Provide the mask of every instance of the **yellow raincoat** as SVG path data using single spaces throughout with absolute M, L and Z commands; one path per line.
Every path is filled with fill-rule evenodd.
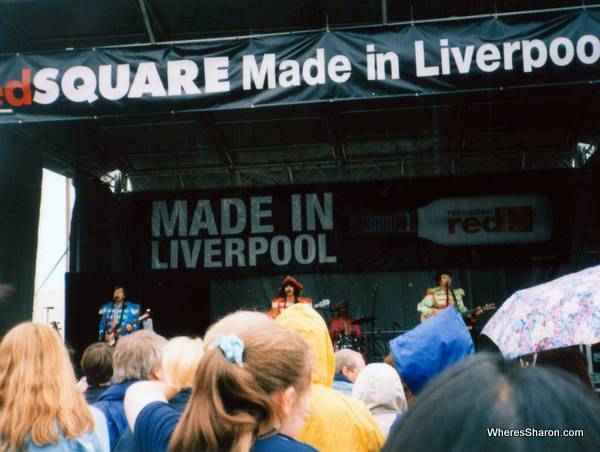
M 375 420 L 364 403 L 332 389 L 335 366 L 334 353 L 326 324 L 319 314 L 310 306 L 305 304 L 295 304 L 282 313 L 276 320 L 279 324 L 301 336 L 310 347 L 315 357 L 312 373 L 311 413 L 297 439 L 307 443 L 323 452 L 379 451 L 382 446 L 384 439 Z

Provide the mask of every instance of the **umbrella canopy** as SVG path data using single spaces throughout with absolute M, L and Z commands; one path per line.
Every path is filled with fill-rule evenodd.
M 600 266 L 595 266 L 576 273 L 570 274 L 544 284 L 518 291 L 506 300 L 481 332 L 488 336 L 500 349 L 506 359 L 512 359 L 522 355 L 574 345 L 600 343 Z

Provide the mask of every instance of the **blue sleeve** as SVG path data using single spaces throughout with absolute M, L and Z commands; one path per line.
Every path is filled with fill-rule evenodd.
M 278 434 L 273 436 L 256 440 L 253 445 L 251 452 L 318 452 L 318 450 L 307 444 L 298 441 L 285 435 Z
M 134 428 L 134 434 L 137 445 L 140 451 L 157 452 L 168 451 L 169 442 L 179 420 L 182 416 L 170 406 L 163 402 L 153 402 L 145 407 L 137 417 Z
M 103 305 L 99 312 L 100 316 L 99 331 L 99 342 L 103 342 L 104 340 L 104 336 L 106 332 L 106 309 Z

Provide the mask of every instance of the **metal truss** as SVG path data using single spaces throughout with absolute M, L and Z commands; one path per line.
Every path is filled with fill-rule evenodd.
M 575 158 L 577 152 L 556 149 L 551 152 L 542 152 L 535 150 L 520 152 L 511 151 L 491 153 L 487 152 L 476 153 L 470 152 L 463 153 L 458 159 L 453 154 L 433 155 L 398 156 L 382 158 L 347 159 L 341 167 L 338 160 L 286 163 L 237 165 L 233 168 L 228 169 L 221 166 L 131 172 L 126 175 L 134 191 L 179 189 L 183 178 L 185 187 L 189 189 L 270 186 L 311 183 L 354 182 L 390 179 L 399 179 L 434 176 L 454 176 L 564 168 L 577 168 L 582 166 L 582 161 Z

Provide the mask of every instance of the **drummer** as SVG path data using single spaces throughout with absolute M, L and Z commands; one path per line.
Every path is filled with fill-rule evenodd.
M 335 351 L 342 349 L 349 348 L 358 351 L 360 342 L 362 339 L 362 334 L 361 327 L 355 323 L 357 319 L 349 315 L 349 302 L 346 300 L 341 300 L 335 307 L 336 315 L 330 320 L 329 331 Z

